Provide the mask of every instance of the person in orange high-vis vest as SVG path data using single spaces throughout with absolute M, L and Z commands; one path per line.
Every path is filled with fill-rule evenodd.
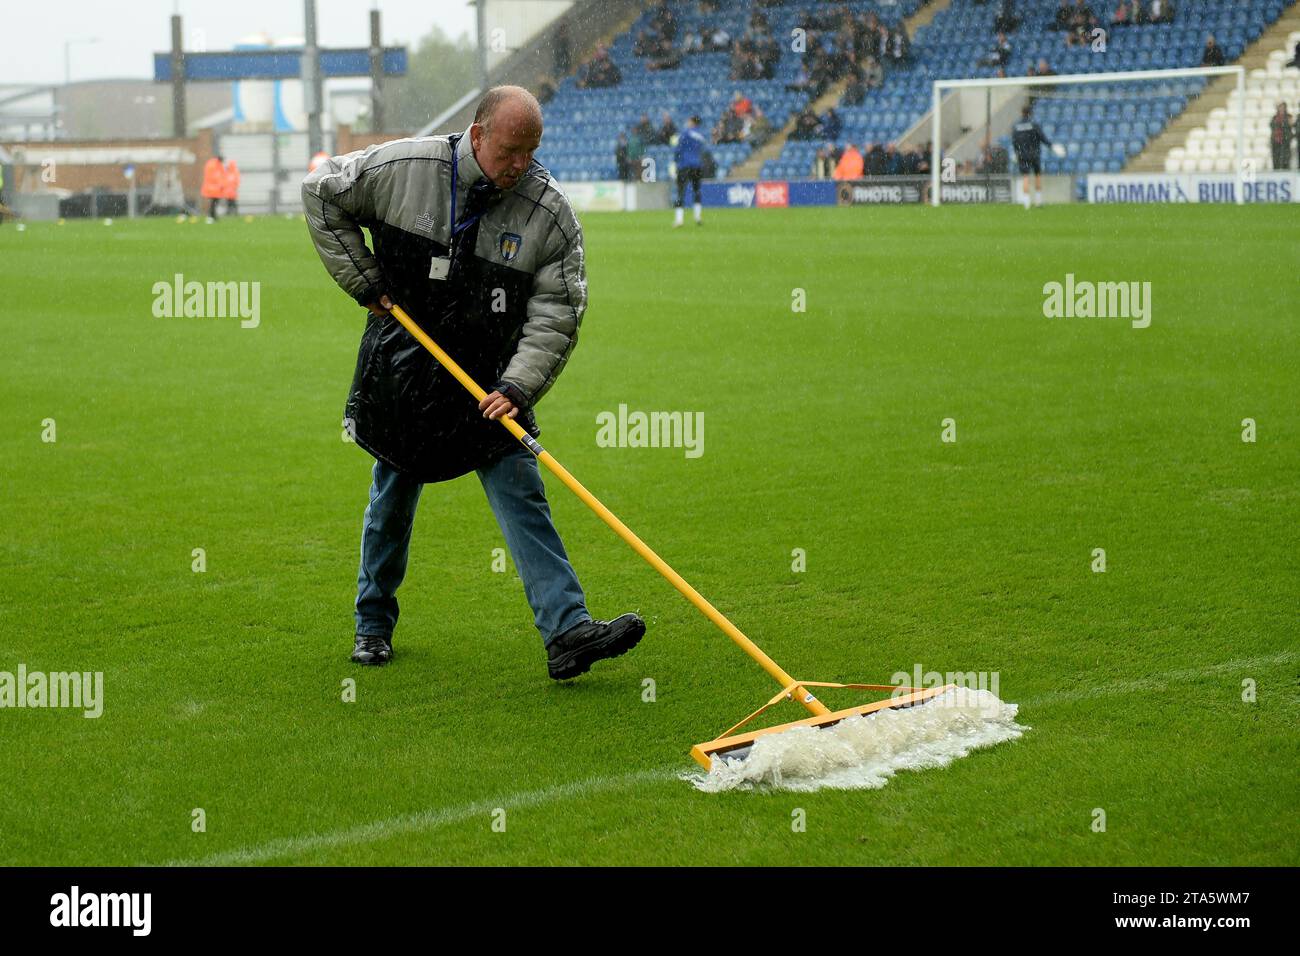
M 208 217 L 215 219 L 217 215 L 218 202 L 223 198 L 225 173 L 222 158 L 218 155 L 212 157 L 205 163 L 201 191 L 201 196 L 209 201 Z
M 862 155 L 853 144 L 847 144 L 837 164 L 833 174 L 835 180 L 850 180 L 862 178 L 864 169 L 864 160 Z
M 224 163 L 224 173 L 222 197 L 225 201 L 225 207 L 226 213 L 232 215 L 237 214 L 237 204 L 240 185 L 240 172 L 237 164 L 233 159 Z

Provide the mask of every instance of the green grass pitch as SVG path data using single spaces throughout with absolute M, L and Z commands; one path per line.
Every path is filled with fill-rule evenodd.
M 712 737 L 774 693 L 772 682 L 554 479 L 547 481 L 557 523 L 597 616 L 640 610 L 651 630 L 639 649 L 566 686 L 552 683 L 517 579 L 491 569 L 501 538 L 473 476 L 424 490 L 391 667 L 369 671 L 349 664 L 359 531 L 371 460 L 341 437 L 340 419 L 364 317 L 322 271 L 301 220 L 0 226 L 5 359 L 0 388 L 0 671 L 103 671 L 104 716 L 90 720 L 71 710 L 0 710 L 0 864 L 1300 864 L 1298 583 L 1300 579 L 1300 334 L 1296 326 L 1294 209 L 1195 207 L 709 210 L 705 228 L 669 229 L 669 213 L 584 216 L 591 304 L 573 361 L 538 411 L 547 449 L 796 678 L 884 683 L 898 670 L 993 671 L 1031 733 L 938 770 L 900 774 L 880 791 L 701 794 L 680 779 L 691 744 Z M 152 285 L 179 273 L 191 280 L 260 282 L 260 326 L 243 330 L 237 318 L 155 318 Z M 1043 317 L 1043 285 L 1075 278 L 1151 282 L 1153 321 Z M 597 447 L 596 415 L 618 408 L 705 413 L 705 450 Z M 943 419 L 956 421 L 956 443 L 940 441 Z M 793 549 L 806 551 L 806 572 L 792 572 Z

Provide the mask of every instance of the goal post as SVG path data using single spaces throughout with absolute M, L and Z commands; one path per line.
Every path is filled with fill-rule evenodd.
M 1208 79 L 1220 76 L 1235 76 L 1238 104 L 1235 118 L 1235 144 L 1236 204 L 1243 204 L 1246 179 L 1246 136 L 1245 111 L 1240 104 L 1244 98 L 1246 86 L 1246 68 L 1241 65 L 1040 76 L 994 77 L 933 80 L 930 135 L 931 153 L 931 178 L 930 201 L 933 206 L 941 205 L 945 168 L 952 169 L 960 162 L 969 162 L 971 150 L 991 143 L 993 132 L 1000 122 L 1006 126 L 1007 106 L 1026 100 L 1072 102 L 1086 95 L 1088 85 L 1096 85 L 1100 94 L 1131 102 L 1141 96 L 1113 94 L 1118 85 L 1168 82 L 1195 78 Z M 978 122 L 969 122 L 960 113 L 960 100 L 956 105 L 959 115 L 944 117 L 946 94 L 962 91 L 984 91 L 985 99 Z M 1003 175 L 1015 182 L 1014 156 L 1008 156 L 1011 165 Z M 956 152 L 966 156 L 945 155 L 945 134 Z M 1144 131 L 1142 138 L 1144 147 L 1155 134 Z M 1175 114 L 1164 117 L 1160 127 L 1176 118 Z M 1044 124 L 1048 137 L 1053 132 Z

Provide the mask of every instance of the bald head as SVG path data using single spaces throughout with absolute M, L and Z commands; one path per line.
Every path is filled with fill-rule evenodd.
M 505 85 L 492 88 L 482 97 L 477 106 L 473 122 L 489 130 L 499 123 L 535 127 L 540 134 L 542 126 L 542 113 L 540 104 L 530 91 L 520 86 Z
M 541 107 L 535 97 L 526 89 L 516 86 L 498 86 L 489 90 L 479 102 L 470 132 L 475 158 L 485 175 L 497 186 L 504 189 L 513 188 L 529 167 L 534 152 L 540 145 L 543 128 Z

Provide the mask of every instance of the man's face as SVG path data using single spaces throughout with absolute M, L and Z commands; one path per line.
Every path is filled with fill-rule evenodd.
M 471 139 L 476 160 L 485 175 L 500 189 L 512 189 L 526 172 L 541 141 L 542 129 L 534 122 L 507 115 L 495 119 L 489 129 L 475 123 L 471 128 Z

